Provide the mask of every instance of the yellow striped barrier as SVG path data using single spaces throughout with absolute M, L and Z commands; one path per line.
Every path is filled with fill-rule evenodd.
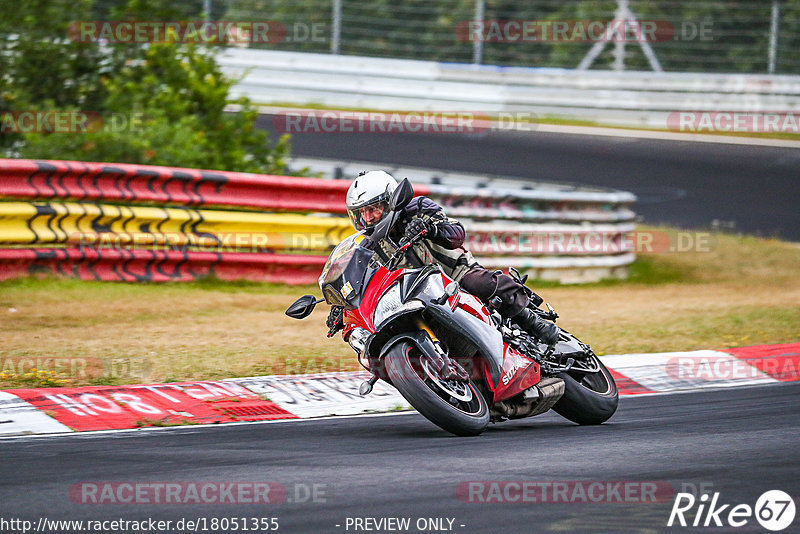
M 128 206 L 62 202 L 0 202 L 0 244 L 80 244 L 108 247 L 124 246 L 147 247 L 191 247 L 238 250 L 286 250 L 327 251 L 353 232 L 350 222 L 347 218 L 195 209 Z

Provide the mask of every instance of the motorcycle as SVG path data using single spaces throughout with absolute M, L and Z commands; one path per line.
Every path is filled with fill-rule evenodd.
M 342 308 L 341 320 L 329 328 L 328 338 L 339 330 L 356 353 L 359 362 L 372 376 L 360 386 L 360 394 L 367 395 L 380 378 L 393 386 L 421 414 L 440 428 L 462 437 L 481 434 L 490 423 L 535 416 L 551 410 L 581 425 L 602 424 L 616 412 L 619 394 L 613 377 L 589 346 L 562 328 L 555 346 L 547 346 L 500 315 L 496 309 L 502 302 L 496 299 L 486 305 L 462 289 L 435 264 L 423 265 L 416 258 L 416 268 L 396 268 L 402 257 L 414 258 L 413 245 L 425 236 L 425 232 L 395 244 L 387 235 L 415 193 L 407 178 L 398 185 L 389 203 L 390 214 L 377 224 L 370 237 L 359 232 L 347 238 L 333 249 L 318 281 L 323 297 L 304 295 L 285 311 L 291 318 L 305 319 L 321 301 Z M 373 250 L 375 243 L 386 237 L 396 250 L 389 259 Z M 537 298 L 533 310 L 544 319 L 555 321 L 559 316 L 548 303 L 546 311 L 538 307 L 542 300 Z M 525 278 L 511 267 L 508 273 L 524 286 Z

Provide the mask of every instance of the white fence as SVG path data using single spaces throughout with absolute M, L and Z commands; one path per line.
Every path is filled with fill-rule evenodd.
M 522 112 L 543 116 L 577 119 L 620 125 L 667 128 L 670 114 L 681 111 L 800 112 L 800 75 L 765 75 L 587 71 L 491 66 L 248 49 L 227 49 L 219 59 L 226 74 L 242 79 L 234 88 L 233 95 L 245 95 L 259 104 L 286 103 L 389 110 L 438 111 L 467 111 L 492 114 Z

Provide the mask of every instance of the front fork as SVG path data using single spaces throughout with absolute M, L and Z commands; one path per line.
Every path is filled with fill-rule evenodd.
M 441 343 L 433 332 L 424 321 L 420 318 L 417 325 L 421 331 L 425 331 L 430 338 L 437 353 L 441 360 L 433 362 L 436 367 L 437 372 L 441 374 L 442 378 L 446 380 L 454 380 L 465 381 L 469 380 L 469 376 L 462 366 L 450 359 L 447 353 L 443 348 Z
M 416 334 L 408 334 L 397 336 L 391 340 L 384 346 L 381 355 L 381 359 L 393 344 L 401 338 L 406 338 L 412 340 L 424 357 L 427 357 L 431 364 L 444 380 L 454 380 L 464 382 L 469 381 L 469 374 L 458 362 L 451 360 L 437 337 L 426 323 L 420 318 L 417 323 L 419 330 Z M 373 376 L 360 384 L 359 393 L 363 396 L 369 394 L 372 390 L 375 383 L 379 380 L 379 376 L 373 370 Z

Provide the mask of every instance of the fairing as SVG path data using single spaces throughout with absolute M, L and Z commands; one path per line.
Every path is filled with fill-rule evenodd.
M 365 328 L 370 334 L 364 353 L 375 355 L 369 345 L 377 338 L 374 316 L 379 301 L 391 290 L 400 292 L 400 300 L 404 303 L 417 299 L 424 304 L 423 316 L 434 319 L 452 332 L 468 341 L 478 349 L 483 363 L 485 376 L 495 402 L 510 398 L 538 383 L 541 379 L 539 365 L 506 344 L 484 305 L 475 297 L 459 290 L 442 304 L 434 302 L 442 297 L 446 285 L 452 281 L 435 265 L 412 269 L 390 271 L 374 260 L 371 250 L 358 246 L 361 240 L 358 233 L 335 248 L 319 281 L 326 298 L 334 291 L 347 303 L 344 314 L 345 324 L 344 339 L 357 327 Z M 435 351 L 428 334 L 421 330 L 394 337 L 392 343 L 402 338 L 414 342 L 423 352 Z M 385 354 L 391 344 L 382 337 L 380 354 Z M 397 316 L 390 315 L 389 323 Z M 349 283 L 350 289 L 341 291 Z
M 352 309 L 359 306 L 364 288 L 370 281 L 379 267 L 373 259 L 374 253 L 370 250 L 359 245 L 364 237 L 361 233 L 352 235 L 341 242 L 331 253 L 319 278 L 319 285 L 328 304 L 342 306 L 348 309 Z
M 502 370 L 504 347 L 502 336 L 495 327 L 484 322 L 460 308 L 452 309 L 447 305 L 441 305 L 430 303 L 426 305 L 426 310 L 452 330 L 458 335 L 465 338 L 479 349 L 489 367 L 489 374 L 491 378 L 492 386 L 496 386 L 500 379 Z

